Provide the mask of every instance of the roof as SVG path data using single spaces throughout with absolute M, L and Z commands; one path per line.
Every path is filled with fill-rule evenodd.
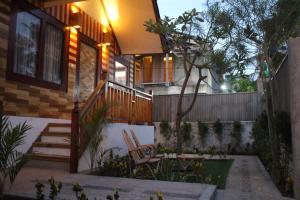
M 146 31 L 146 27 L 144 26 L 144 22 L 151 19 L 157 22 L 160 18 L 159 12 L 156 0 L 87 0 L 76 3 L 79 7 L 94 18 L 101 22 L 103 19 L 103 11 L 108 18 L 111 26 L 116 37 L 122 54 L 142 54 L 163 53 L 162 42 L 163 41 L 160 35 L 152 33 Z M 101 5 L 102 3 L 104 7 Z

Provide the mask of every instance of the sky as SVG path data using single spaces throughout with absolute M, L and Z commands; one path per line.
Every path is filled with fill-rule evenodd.
M 196 8 L 197 11 L 202 11 L 205 6 L 206 0 L 157 0 L 161 18 L 164 18 L 164 16 L 168 16 L 172 18 L 178 17 L 180 15 L 184 12 L 190 10 L 194 8 Z

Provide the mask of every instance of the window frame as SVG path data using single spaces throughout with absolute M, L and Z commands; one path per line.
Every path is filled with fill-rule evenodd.
M 117 83 L 116 80 L 115 74 L 116 70 L 116 62 L 118 62 L 126 67 L 126 82 L 125 86 L 129 86 L 130 84 L 130 62 L 126 59 L 121 56 L 114 56 L 114 60 L 113 67 L 114 67 L 113 72 L 113 81 Z
M 10 17 L 10 34 L 8 44 L 8 59 L 7 57 L 8 66 L 6 74 L 6 80 L 12 80 L 22 82 L 28 84 L 46 88 L 51 89 L 67 91 L 68 83 L 68 64 L 69 32 L 65 28 L 66 25 L 44 12 L 40 9 L 24 1 L 13 0 L 11 6 L 12 4 L 12 11 Z M 13 71 L 14 65 L 15 48 L 16 36 L 16 32 L 17 16 L 18 12 L 26 12 L 40 19 L 40 30 L 38 40 L 38 44 L 35 77 L 32 77 L 17 73 Z M 61 84 L 57 84 L 43 79 L 44 62 L 45 50 L 45 31 L 47 24 L 51 25 L 63 32 L 63 45 L 61 50 L 62 56 L 60 72 L 61 74 Z

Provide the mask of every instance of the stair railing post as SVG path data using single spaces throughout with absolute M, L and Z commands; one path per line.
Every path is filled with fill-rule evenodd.
M 71 143 L 70 160 L 70 173 L 77 173 L 78 169 L 79 153 L 79 110 L 78 101 L 75 101 L 74 103 L 74 107 L 72 111 L 72 115 L 71 130 Z

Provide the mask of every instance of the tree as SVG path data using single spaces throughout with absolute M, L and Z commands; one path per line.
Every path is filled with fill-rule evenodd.
M 20 124 L 13 127 L 9 121 L 8 117 L 4 115 L 3 107 L 2 106 L 2 102 L 0 102 L 0 199 L 2 199 L 3 190 L 6 179 L 9 178 L 9 181 L 12 183 L 21 167 L 23 166 L 25 159 L 24 155 L 21 152 L 17 151 L 17 147 L 23 144 L 26 133 L 31 127 L 24 122 L 23 124 Z
M 196 100 L 201 81 L 202 81 L 207 77 L 202 74 L 202 69 L 209 69 L 213 66 L 225 66 L 224 56 L 230 45 L 230 33 L 233 26 L 233 22 L 229 13 L 221 11 L 218 2 L 213 5 L 205 12 L 197 12 L 195 8 L 188 12 L 185 12 L 180 16 L 174 19 L 167 17 L 157 22 L 150 20 L 145 23 L 147 31 L 154 33 L 163 35 L 165 38 L 167 47 L 164 51 L 173 51 L 176 56 L 182 56 L 185 75 L 179 98 L 177 105 L 176 119 L 175 122 L 175 132 L 177 140 L 177 151 L 182 152 L 182 131 L 180 127 L 183 119 L 192 109 Z M 185 90 L 193 69 L 197 69 L 198 73 L 198 78 L 193 95 L 193 98 L 190 104 L 185 108 L 183 106 L 183 97 Z
M 236 43 L 250 48 L 253 52 L 248 52 L 247 54 L 255 57 L 263 79 L 266 99 L 266 107 L 268 122 L 269 134 L 271 139 L 270 144 L 272 155 L 272 177 L 277 184 L 280 180 L 280 169 L 279 165 L 280 151 L 279 137 L 274 126 L 274 115 L 272 99 L 272 84 L 270 84 L 270 80 L 273 76 L 285 57 L 286 43 L 289 38 L 295 36 L 299 33 L 300 17 L 300 0 L 253 0 L 249 1 L 241 0 L 222 0 L 216 2 L 218 2 L 222 3 L 222 7 L 226 12 L 231 13 L 231 18 L 235 21 L 234 25 L 232 38 Z M 216 1 L 211 1 L 213 7 Z

